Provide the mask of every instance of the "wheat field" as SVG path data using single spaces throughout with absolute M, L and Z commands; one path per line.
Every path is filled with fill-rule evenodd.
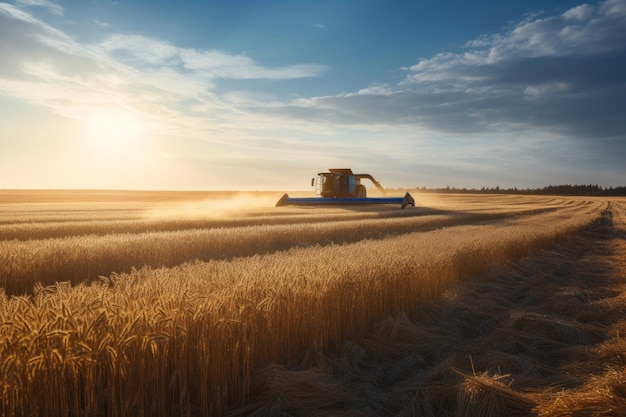
M 536 365 L 536 380 L 517 387 L 511 374 L 529 379 L 521 362 L 530 355 L 517 346 L 532 343 L 512 331 L 496 340 L 508 350 L 483 356 L 484 347 L 468 353 L 460 347 L 454 353 L 473 358 L 469 367 L 441 354 L 462 341 L 448 326 L 459 318 L 451 314 L 474 297 L 472 282 L 496 297 L 464 309 L 477 315 L 476 328 L 485 327 L 506 310 L 504 322 L 519 331 L 529 328 L 548 334 L 563 332 L 564 348 L 599 349 L 605 358 L 621 347 L 619 332 L 626 320 L 601 323 L 592 320 L 548 321 L 545 314 L 506 305 L 496 296 L 524 298 L 519 287 L 527 278 L 539 282 L 546 274 L 546 291 L 565 291 L 548 282 L 551 275 L 567 279 L 549 269 L 583 261 L 584 256 L 571 256 L 571 245 L 595 248 L 600 237 L 611 252 L 588 261 L 585 280 L 623 278 L 626 229 L 626 200 L 594 198 L 499 195 L 415 195 L 418 207 L 401 210 L 397 207 L 349 207 L 345 208 L 273 207 L 280 194 L 265 193 L 0 192 L 0 375 L 2 416 L 424 415 L 566 415 L 575 409 L 597 412 L 608 398 L 623 398 L 622 411 L 626 409 L 626 375 L 620 367 L 600 368 L 592 376 L 606 385 L 606 396 L 594 396 L 592 379 L 576 389 L 555 377 L 540 391 L 531 389 L 549 365 Z M 398 389 L 380 392 L 372 387 L 372 368 L 397 369 L 382 385 Z M 613 280 L 605 302 L 626 306 L 626 295 Z M 494 372 L 493 363 L 503 366 L 503 356 L 519 363 L 506 372 Z M 578 296 L 587 306 L 602 297 L 591 290 Z M 523 263 L 548 262 L 543 270 Z M 482 304 L 495 309 L 475 312 Z M 434 321 L 446 311 L 447 321 Z

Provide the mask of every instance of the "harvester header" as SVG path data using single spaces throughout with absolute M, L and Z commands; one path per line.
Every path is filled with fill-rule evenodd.
M 367 191 L 365 187 L 361 182 L 362 179 L 370 180 L 381 193 L 386 196 L 387 192 L 378 181 L 377 181 L 369 174 L 354 174 L 350 168 L 333 168 L 326 172 L 318 173 L 316 177 L 311 180 L 311 186 L 315 187 L 315 193 L 317 197 L 305 198 L 294 198 L 290 197 L 285 193 L 275 206 L 294 205 L 306 206 L 325 205 L 356 205 L 379 204 L 400 204 L 402 209 L 408 206 L 415 206 L 414 198 L 407 192 L 403 197 L 367 197 Z

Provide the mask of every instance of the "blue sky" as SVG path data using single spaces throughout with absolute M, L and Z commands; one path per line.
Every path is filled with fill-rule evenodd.
M 540 187 L 551 184 L 626 185 L 626 0 L 581 1 L 338 1 L 189 1 L 71 1 L 21 0 L 0 4 L 0 188 L 62 188 L 307 190 L 310 176 L 331 167 L 348 167 L 371 174 L 388 187 Z

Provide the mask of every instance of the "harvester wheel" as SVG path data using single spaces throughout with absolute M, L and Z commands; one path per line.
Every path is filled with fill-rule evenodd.
M 356 188 L 355 193 L 357 198 L 365 198 L 367 197 L 367 193 L 366 188 L 364 185 L 360 184 L 356 186 Z

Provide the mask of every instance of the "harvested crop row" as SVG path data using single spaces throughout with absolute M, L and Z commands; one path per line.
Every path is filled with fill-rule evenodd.
M 626 233 L 626 201 L 622 200 L 623 201 L 613 201 L 611 204 L 613 205 L 612 216 L 612 220 L 614 223 L 615 227 L 619 229 L 622 233 Z
M 19 223 L 0 225 L 0 240 L 34 240 L 89 235 L 100 235 L 130 233 L 135 234 L 160 231 L 159 232 L 199 229 L 225 228 L 267 225 L 309 224 L 336 221 L 339 215 L 343 221 L 383 218 L 411 217 L 439 213 L 439 211 L 431 209 L 418 209 L 410 211 L 390 210 L 385 211 L 369 212 L 338 213 L 334 211 L 324 213 L 310 214 L 310 212 L 298 212 L 298 214 L 284 215 L 277 214 L 260 216 L 230 217 L 215 218 L 209 217 L 183 218 L 179 219 L 171 217 L 166 218 L 113 220 L 70 221 L 35 223 Z
M 51 223 L 93 222 L 104 221 L 104 222 L 117 221 L 141 220 L 143 215 L 143 211 L 139 209 L 125 209 L 106 211 L 92 211 L 86 212 L 64 211 L 55 213 L 47 212 L 42 209 L 35 211 L 26 211 L 22 209 L 12 212 L 1 211 L 0 215 L 0 226 L 5 227 L 23 225 L 33 225 Z
M 294 247 L 322 244 L 355 242 L 364 239 L 376 238 L 472 222 L 501 219 L 511 215 L 508 211 L 490 214 L 464 214 L 360 220 L 327 222 L 315 224 L 275 225 L 152 233 L 97 236 L 84 236 L 23 242 L 13 241 L 0 241 L 0 251 L 5 259 L 0 264 L 0 283 L 8 294 L 21 294 L 31 291 L 37 281 L 47 286 L 59 281 L 70 281 L 74 284 L 118 272 L 126 272 L 146 265 L 151 267 L 172 266 L 193 260 L 221 259 L 267 253 Z M 563 214 L 581 207 L 562 208 Z M 538 212 L 533 209 L 530 213 Z
M 103 212 L 93 211 L 86 219 L 83 212 L 69 212 L 52 217 L 48 214 L 28 212 L 0 216 L 0 240 L 33 240 L 88 235 L 100 235 L 126 233 L 142 233 L 160 231 L 174 231 L 211 228 L 308 223 L 315 223 L 336 221 L 339 216 L 343 221 L 354 220 L 407 217 L 446 213 L 457 210 L 452 207 L 429 208 L 421 207 L 405 210 L 399 210 L 395 207 L 379 208 L 375 211 L 340 209 L 318 209 L 312 213 L 309 209 L 296 208 L 241 211 L 230 216 L 212 216 L 210 206 L 197 205 L 174 208 L 167 208 L 123 211 L 116 215 L 110 211 Z M 568 201 L 561 204 L 533 204 L 516 202 L 495 204 L 489 199 L 483 199 L 479 205 L 464 207 L 463 212 L 498 214 L 502 213 L 521 214 L 530 210 L 570 207 L 585 203 L 585 201 Z
M 371 323 L 387 316 L 414 310 L 421 300 L 432 299 L 461 277 L 488 269 L 494 263 L 502 263 L 576 233 L 601 215 L 602 204 L 566 212 L 556 211 L 484 225 L 460 226 L 338 246 L 298 248 L 269 255 L 184 265 L 170 269 L 144 269 L 87 286 L 39 289 L 34 297 L 0 297 L 0 357 L 3 415 L 64 415 L 219 415 L 231 405 L 243 400 L 253 384 L 253 371 L 266 362 L 285 363 L 302 360 L 303 354 L 334 350 L 345 338 L 362 333 Z

